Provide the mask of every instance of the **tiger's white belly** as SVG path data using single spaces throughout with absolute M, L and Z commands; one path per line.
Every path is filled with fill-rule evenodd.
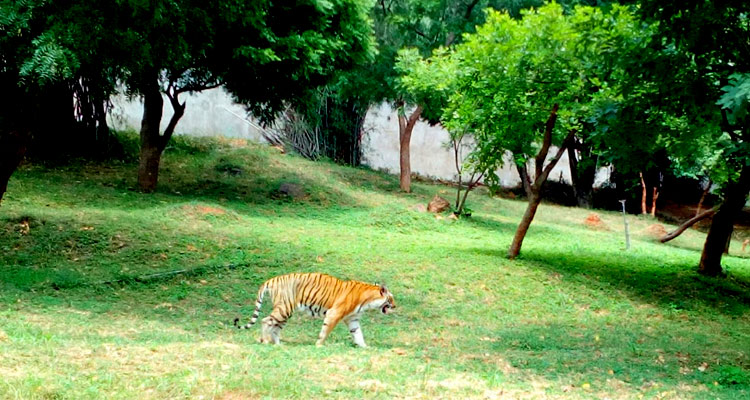
M 296 311 L 304 313 L 314 318 L 319 317 L 324 317 L 328 309 L 322 306 L 315 305 L 311 305 L 299 304 L 297 307 Z

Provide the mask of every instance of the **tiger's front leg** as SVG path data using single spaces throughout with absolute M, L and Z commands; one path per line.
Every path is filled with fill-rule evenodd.
M 356 315 L 350 318 L 347 322 L 348 327 L 353 341 L 357 346 L 362 347 L 367 347 L 363 337 L 363 333 L 359 322 L 360 316 Z
M 337 325 L 341 318 L 337 310 L 333 309 L 327 311 L 321 330 L 318 341 L 316 342 L 316 346 L 321 346 L 333 328 Z

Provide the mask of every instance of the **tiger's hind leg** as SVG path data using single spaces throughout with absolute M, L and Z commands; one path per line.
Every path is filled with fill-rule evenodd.
M 286 318 L 274 310 L 268 317 L 264 318 L 262 322 L 261 343 L 267 343 L 280 344 L 281 332 L 286 322 Z
M 273 343 L 272 333 L 276 322 L 269 316 L 261 320 L 261 334 L 260 343 Z

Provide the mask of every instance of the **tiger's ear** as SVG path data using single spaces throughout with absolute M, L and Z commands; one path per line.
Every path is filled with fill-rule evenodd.
M 387 293 L 388 293 L 388 291 L 387 287 L 383 284 L 379 284 L 380 290 L 380 295 L 383 296 Z

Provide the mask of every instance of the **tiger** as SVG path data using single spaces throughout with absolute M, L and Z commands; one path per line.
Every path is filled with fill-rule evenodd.
M 352 280 L 344 281 L 329 275 L 318 273 L 292 273 L 274 277 L 264 282 L 259 289 L 254 312 L 250 321 L 244 325 L 239 325 L 239 318 L 235 318 L 234 325 L 239 329 L 248 329 L 255 324 L 259 316 L 264 296 L 268 293 L 273 301 L 273 311 L 261 321 L 261 343 L 280 344 L 282 329 L 295 310 L 305 312 L 313 317 L 324 317 L 323 325 L 315 346 L 321 346 L 334 327 L 341 321 L 347 324 L 354 344 L 360 347 L 366 347 L 360 323 L 364 311 L 372 309 L 380 309 L 383 314 L 389 314 L 397 307 L 392 293 L 383 285 L 374 285 Z

